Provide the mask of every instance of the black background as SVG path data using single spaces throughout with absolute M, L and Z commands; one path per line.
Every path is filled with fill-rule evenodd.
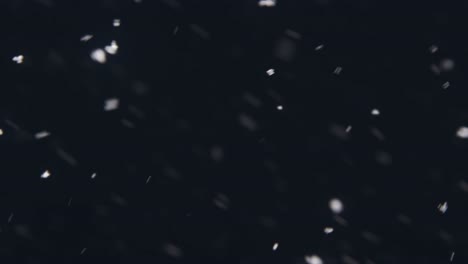
M 3 134 L 0 138 L 0 255 L 3 263 L 47 263 L 52 259 L 67 263 L 305 263 L 304 255 L 317 254 L 326 263 L 449 263 L 451 254 L 455 251 L 454 263 L 466 263 L 467 231 L 467 142 L 455 136 L 458 128 L 468 123 L 466 18 L 467 4 L 445 1 L 406 3 L 402 1 L 278 0 L 276 7 L 259 7 L 257 1 L 143 0 L 141 4 L 128 0 L 61 1 L 57 0 L 3 0 L 0 4 L 0 111 Z M 103 65 L 91 60 L 89 53 L 108 44 L 116 39 L 120 50 Z M 430 65 L 438 65 L 444 58 L 455 61 L 454 70 L 435 74 Z M 327 206 L 330 199 L 337 197 L 344 203 L 344 212 L 335 216 Z M 116 111 L 104 111 L 105 100 L 118 97 L 120 105 Z M 33 135 L 46 129 L 51 136 L 38 140 Z M 449 208 L 444 215 L 436 207 L 447 200 Z M 17 65 L 11 58 L 23 53 L 25 62 Z M 89 42 L 79 41 L 86 33 L 94 36 Z M 50 179 L 40 179 L 44 170 L 50 170 Z M 121 27 L 111 26 L 114 18 L 121 19 Z M 335 228 L 332 234 L 323 234 L 326 226 Z M 246 118 L 255 124 L 249 128 L 242 122 Z M 380 109 L 380 116 L 370 115 L 373 108 Z M 265 74 L 270 67 L 276 70 L 273 76 Z M 439 47 L 436 53 L 429 52 L 432 45 Z M 276 241 L 280 244 L 276 252 L 271 249 Z M 341 74 L 334 74 L 336 67 L 342 67 Z M 450 88 L 441 88 L 449 80 Z

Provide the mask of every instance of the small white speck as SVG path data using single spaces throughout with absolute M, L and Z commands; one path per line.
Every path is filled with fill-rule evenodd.
M 329 201 L 329 207 L 332 211 L 334 213 L 338 214 L 342 212 L 343 210 L 343 204 L 339 199 L 335 198 L 334 198 Z
M 339 75 L 342 71 L 342 67 L 336 67 L 334 71 L 334 74 Z
M 114 19 L 113 21 L 113 25 L 114 27 L 118 27 L 122 24 L 121 23 L 120 19 Z
M 324 233 L 327 234 L 329 234 L 333 232 L 335 230 L 331 227 L 325 227 L 324 229 Z
M 451 263 L 452 262 L 454 258 L 455 252 L 452 252 L 450 259 Z
M 448 203 L 446 202 L 442 203 L 444 204 L 439 204 L 438 207 L 439 211 L 443 214 L 448 210 Z
M 92 59 L 97 62 L 103 64 L 105 63 L 107 59 L 106 58 L 106 53 L 101 49 L 97 49 L 93 51 L 92 51 L 90 55 L 91 59 Z
M 468 127 L 463 126 L 459 128 L 456 133 L 457 137 L 461 138 L 466 139 L 468 138 Z
M 283 106 L 282 105 L 278 105 L 277 108 L 277 110 L 281 111 L 282 109 L 283 111 Z
M 81 40 L 79 41 L 86 42 L 92 39 L 93 37 L 93 35 L 88 34 L 83 36 L 79 39 Z
M 41 139 L 49 136 L 51 134 L 47 131 L 43 131 L 36 133 L 35 136 L 36 139 Z
M 320 44 L 322 45 L 317 45 L 319 46 L 315 47 L 315 51 L 318 51 L 323 49 L 324 47 L 324 45 Z
M 71 197 L 68 202 L 68 206 L 70 206 L 72 202 L 72 197 Z
M 177 26 L 174 28 L 173 35 L 177 34 L 177 33 L 179 29 L 179 27 Z
M 305 256 L 305 261 L 309 264 L 323 264 L 323 262 L 321 258 L 319 256 L 315 255 L 310 255 L 312 256 Z
M 84 254 L 87 249 L 88 248 L 83 248 L 80 253 L 80 255 Z
M 275 74 L 275 70 L 274 69 L 270 69 L 265 72 L 270 76 L 274 75 Z
M 23 55 L 17 55 L 19 56 L 14 56 L 12 59 L 12 61 L 14 61 L 18 64 L 19 64 L 23 63 L 24 57 Z
M 345 132 L 349 133 L 351 131 L 352 127 L 353 126 L 347 126 L 345 130 Z
M 429 51 L 432 53 L 434 53 L 438 51 L 438 46 L 434 45 L 433 45 L 429 47 Z
M 4 130 L 0 129 L 0 135 L 3 135 L 3 131 Z
M 118 46 L 116 41 L 114 40 L 113 40 L 110 45 L 105 46 L 105 48 L 104 48 L 106 52 L 112 55 L 115 55 L 117 52 L 119 47 Z
M 151 181 L 151 176 L 149 176 L 146 181 L 146 184 L 149 183 L 150 179 Z
M 104 110 L 107 111 L 111 111 L 116 110 L 119 106 L 119 99 L 115 98 L 110 98 L 105 101 Z
M 274 7 L 276 4 L 276 0 L 260 0 L 258 3 L 259 6 L 262 7 Z
M 8 223 L 10 223 L 12 220 L 14 215 L 15 214 L 11 213 L 8 219 Z
M 279 243 L 274 243 L 273 248 L 272 246 L 273 251 L 276 251 L 278 249 Z
M 91 179 L 94 179 L 97 175 L 97 173 L 93 173 L 91 176 Z
M 450 82 L 445 82 L 442 86 L 443 89 L 447 89 L 450 85 Z
M 380 111 L 377 109 L 372 109 L 371 112 L 372 115 L 376 116 L 380 115 Z
M 50 173 L 47 169 L 46 171 L 42 173 L 41 178 L 46 179 L 44 178 L 49 178 L 51 174 Z

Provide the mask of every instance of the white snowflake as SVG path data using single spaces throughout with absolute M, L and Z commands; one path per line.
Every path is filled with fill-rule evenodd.
M 324 229 L 324 233 L 327 234 L 329 234 L 333 232 L 335 230 L 331 227 L 325 227 Z
M 274 243 L 273 248 L 272 246 L 273 251 L 276 251 L 278 249 L 279 243 Z
M 259 6 L 262 7 L 274 7 L 276 4 L 276 0 L 260 0 L 258 3 Z
M 305 261 L 309 264 L 323 264 L 323 262 L 321 258 L 319 256 L 315 255 L 310 255 L 312 256 L 305 256 Z
M 107 61 L 106 54 L 102 49 L 97 49 L 93 51 L 92 51 L 90 55 L 91 59 L 92 59 L 97 62 L 103 64 Z
M 119 99 L 115 98 L 110 98 L 105 101 L 104 108 L 105 111 L 111 111 L 116 110 L 119 106 Z
M 14 56 L 12 59 L 12 61 L 14 61 L 18 64 L 19 64 L 23 63 L 24 57 L 23 55 L 17 55 L 19 56 Z
M 51 174 L 50 173 L 47 169 L 46 171 L 42 173 L 41 178 L 46 179 L 44 178 L 49 178 Z
M 120 19 L 114 19 L 113 21 L 113 25 L 114 27 L 118 27 L 122 24 L 121 23 Z
M 448 210 L 448 203 L 446 202 L 442 203 L 444 204 L 439 204 L 438 207 L 439 211 L 443 214 Z
M 461 138 L 466 139 L 468 138 L 468 127 L 463 126 L 459 128 L 456 133 L 457 137 Z
M 344 207 L 342 202 L 338 199 L 336 198 L 334 198 L 329 201 L 329 207 L 332 211 L 334 213 L 338 214 L 342 212 Z
M 81 40 L 79 41 L 86 42 L 93 38 L 93 35 L 88 34 L 83 36 L 79 39 Z
M 105 46 L 105 51 L 110 54 L 113 55 L 115 55 L 117 52 L 119 47 L 118 46 L 116 41 L 114 40 L 113 40 L 110 45 Z

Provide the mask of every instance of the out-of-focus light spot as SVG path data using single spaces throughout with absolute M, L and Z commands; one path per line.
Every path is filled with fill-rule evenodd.
M 115 98 L 110 98 L 105 101 L 104 108 L 105 111 L 111 111 L 116 110 L 119 106 L 119 99 Z
M 432 53 L 434 53 L 438 51 L 438 46 L 434 45 L 432 45 L 429 47 L 429 51 Z
M 277 110 L 281 111 L 282 109 L 283 111 L 283 106 L 282 105 L 278 105 L 277 108 Z
M 149 176 L 146 181 L 146 184 L 150 182 L 148 181 L 150 181 L 152 176 Z
M 35 136 L 36 139 L 41 139 L 49 136 L 51 134 L 47 131 L 43 131 L 36 133 Z
M 452 262 L 454 258 L 455 252 L 452 252 L 450 259 L 450 262 Z
M 79 41 L 86 42 L 92 39 L 93 37 L 93 35 L 88 34 L 83 36 L 79 39 L 81 40 Z
M 439 69 L 446 72 L 451 71 L 453 70 L 455 66 L 455 62 L 451 59 L 450 59 L 446 58 L 448 59 L 444 59 L 440 62 Z
M 334 198 L 329 201 L 329 207 L 332 211 L 334 213 L 338 214 L 342 212 L 343 210 L 343 204 L 339 199 L 335 198 Z
M 371 112 L 372 115 L 376 116 L 380 115 L 380 111 L 377 109 L 372 109 Z
M 118 27 L 122 24 L 121 23 L 120 19 L 114 19 L 113 21 L 113 25 L 114 27 Z
M 94 179 L 97 175 L 97 173 L 93 173 L 91 176 L 91 179 Z
M 442 203 L 444 204 L 439 204 L 438 207 L 439 211 L 443 214 L 448 210 L 448 203 L 446 202 Z
M 334 74 L 339 75 L 342 71 L 342 67 L 336 67 L 334 71 Z
M 110 45 L 105 46 L 105 51 L 110 54 L 113 55 L 115 55 L 117 52 L 119 47 L 118 46 L 116 41 L 114 40 L 113 40 Z
M 103 49 L 97 49 L 93 51 L 92 51 L 90 55 L 91 59 L 92 59 L 97 62 L 103 64 L 107 61 L 106 54 Z
M 450 85 L 450 82 L 445 82 L 442 86 L 443 89 L 447 89 Z
M 333 232 L 335 230 L 331 227 L 325 227 L 324 229 L 324 233 L 327 234 L 329 234 Z
M 457 137 L 461 138 L 466 139 L 468 138 L 468 127 L 463 126 L 459 128 L 456 133 Z
M 319 256 L 315 255 L 310 255 L 312 256 L 305 256 L 305 261 L 309 264 L 323 264 L 323 262 L 321 258 Z
M 274 75 L 275 74 L 275 70 L 274 69 L 270 69 L 265 72 L 270 76 Z
M 349 133 L 351 131 L 352 127 L 353 126 L 347 126 L 345 130 L 346 133 Z
M 317 45 L 319 46 L 315 47 L 315 51 L 318 51 L 324 48 L 324 45 L 320 44 L 322 45 Z
M 24 57 L 23 55 L 17 55 L 19 56 L 14 56 L 12 59 L 12 61 L 17 62 L 15 63 L 19 64 L 23 63 Z
M 80 255 L 84 254 L 87 249 L 88 248 L 83 248 L 80 253 Z
M 279 243 L 274 243 L 273 248 L 272 246 L 273 251 L 276 251 L 278 248 L 279 247 Z
M 49 178 L 51 174 L 50 173 L 47 169 L 46 171 L 42 173 L 41 178 L 46 179 L 44 178 Z
M 260 0 L 258 3 L 259 6 L 262 7 L 274 7 L 276 4 L 276 0 Z
M 3 135 L 3 131 L 4 130 L 0 129 L 0 136 Z

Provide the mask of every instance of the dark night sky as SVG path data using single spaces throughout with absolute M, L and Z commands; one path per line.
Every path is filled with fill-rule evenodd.
M 275 7 L 260 7 L 257 0 L 226 1 L 166 0 L 40 0 L 1 0 L 0 5 L 0 129 L 0 258 L 2 263 L 49 263 L 52 259 L 64 263 L 271 263 L 306 264 L 305 256 L 317 255 L 324 264 L 362 264 L 449 263 L 454 251 L 453 263 L 467 263 L 468 141 L 456 135 L 459 128 L 468 125 L 467 59 L 468 42 L 465 16 L 468 4 L 433 1 L 409 4 L 402 1 L 278 0 Z M 107 54 L 107 61 L 101 64 L 91 59 L 90 54 L 115 40 L 119 47 L 116 55 Z M 328 202 L 335 197 L 345 206 L 341 213 L 331 212 Z M 118 98 L 118 109 L 105 111 L 105 101 Z M 445 214 L 437 207 L 446 201 L 449 207 Z M 51 134 L 43 139 L 35 138 L 41 130 Z M 94 36 L 88 42 L 79 41 L 86 33 Z M 23 54 L 24 61 L 18 64 L 11 58 Z M 120 27 L 113 27 L 114 18 L 122 21 Z M 324 227 L 333 227 L 333 233 L 325 234 Z M 372 109 L 379 109 L 380 115 L 371 115 Z M 48 169 L 50 178 L 40 177 Z

